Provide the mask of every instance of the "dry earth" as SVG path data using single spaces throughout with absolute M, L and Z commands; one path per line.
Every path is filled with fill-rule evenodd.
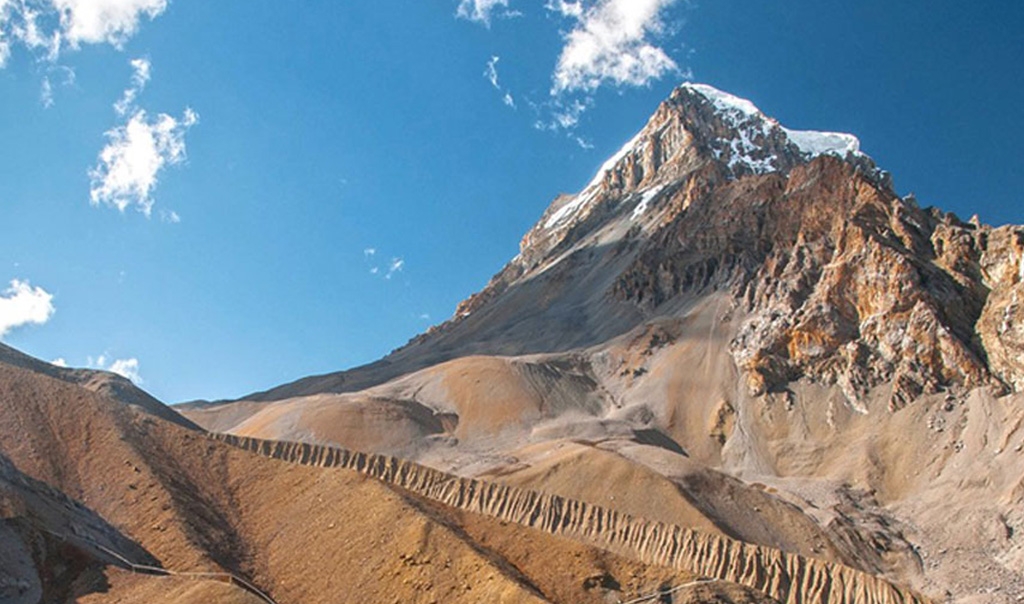
M 312 468 L 272 460 L 225 445 L 202 434 L 76 385 L 0 363 L 0 450 L 4 455 L 0 485 L 1 537 L 4 543 L 0 580 L 5 602 L 32 602 L 41 601 L 118 602 L 255 602 L 261 600 L 238 587 L 216 582 L 129 574 L 106 551 L 115 551 L 135 563 L 157 566 L 180 573 L 228 573 L 252 583 L 278 602 L 601 602 L 632 598 L 692 580 L 686 573 L 644 564 L 582 543 L 446 507 L 351 470 Z M 767 597 L 724 582 L 710 587 L 721 601 L 765 602 Z

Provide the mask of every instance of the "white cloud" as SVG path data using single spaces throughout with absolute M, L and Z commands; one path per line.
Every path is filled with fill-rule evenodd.
M 151 63 L 146 59 L 138 58 L 140 59 L 133 59 L 130 63 L 133 69 L 132 82 L 130 87 L 123 92 L 122 97 L 114 104 L 114 110 L 118 115 L 123 116 L 135 107 L 135 101 L 138 95 L 143 91 L 151 76 Z
M 120 49 L 126 41 L 136 34 L 143 19 L 154 19 L 166 10 L 169 0 L 0 0 L 0 69 L 5 65 L 14 45 L 20 45 L 51 63 L 57 62 L 63 48 L 78 49 L 83 44 L 109 44 Z
M 152 213 L 153 201 L 152 194 L 159 174 L 165 167 L 183 162 L 186 157 L 185 136 L 188 130 L 198 122 L 198 114 L 190 108 L 185 109 L 180 119 L 161 113 L 151 120 L 146 111 L 134 105 L 137 97 L 149 80 L 151 67 L 146 59 L 131 60 L 133 71 L 132 84 L 114 106 L 115 111 L 128 121 L 106 132 L 108 142 L 99 155 L 98 164 L 90 170 L 90 202 L 94 205 L 104 204 L 122 211 L 133 205 L 148 217 Z M 161 215 L 168 222 L 181 221 L 175 212 Z
M 109 367 L 109 371 L 122 376 L 130 380 L 137 385 L 141 385 L 144 381 L 139 374 L 139 361 L 135 358 L 119 359 L 114 361 Z
M 40 86 L 40 103 L 47 109 L 52 107 L 55 103 L 56 86 L 68 87 L 74 85 L 76 81 L 76 73 L 72 68 L 61 65 L 50 65 L 47 69 Z
M 593 101 L 589 96 L 582 99 L 577 98 L 569 100 L 556 99 L 553 103 L 547 105 L 546 110 L 550 112 L 550 120 L 537 120 L 534 124 L 534 129 L 548 131 L 571 130 L 577 126 L 583 114 L 591 105 Z
M 32 287 L 28 282 L 15 279 L 10 282 L 10 286 L 0 296 L 0 338 L 7 334 L 10 330 L 26 324 L 45 324 L 54 313 L 55 309 L 52 302 L 53 296 L 40 287 Z
M 5 67 L 10 55 L 10 43 L 7 38 L 9 37 L 8 31 L 9 27 L 10 15 L 12 8 L 13 0 L 0 0 L 0 68 Z
M 401 258 L 392 258 L 387 271 L 384 278 L 390 280 L 394 274 L 400 272 L 404 269 L 405 261 Z
M 181 222 L 181 218 L 179 214 L 175 211 L 162 209 L 160 212 L 160 218 L 162 222 L 173 224 L 178 224 Z
M 582 0 L 571 1 L 567 2 L 564 0 L 549 0 L 545 6 L 545 8 L 551 11 L 557 12 L 565 16 L 581 18 L 583 14 L 583 7 Z
M 69 67 L 60 65 L 51 65 L 47 69 L 40 86 L 40 102 L 44 108 L 51 108 L 55 103 L 55 87 L 58 85 L 66 87 L 74 85 L 76 80 L 76 74 L 74 70 Z
M 69 366 L 63 357 L 52 360 L 50 364 L 55 366 L 65 368 Z
M 83 42 L 92 44 L 107 43 L 119 48 L 137 32 L 141 18 L 147 17 L 151 20 L 163 13 L 167 6 L 167 0 L 52 0 L 52 5 L 59 13 L 62 33 L 72 48 L 77 48 Z
M 500 60 L 500 56 L 494 55 L 488 61 L 484 72 L 484 76 L 491 84 L 493 88 L 500 90 L 499 77 L 497 71 L 497 64 Z
M 375 255 L 377 251 L 375 248 L 370 247 L 363 249 L 363 253 L 365 258 L 369 258 L 375 256 Z
M 44 76 L 41 86 L 40 95 L 40 102 L 45 108 L 49 108 L 53 106 L 54 102 L 52 85 L 49 78 Z
M 509 0 L 460 0 L 456 13 L 457 17 L 481 23 L 486 26 L 490 26 L 491 18 L 495 16 L 504 17 L 511 17 L 518 16 L 520 13 L 508 10 Z
M 87 366 L 91 368 L 108 371 L 126 378 L 130 380 L 137 385 L 142 385 L 144 382 L 139 372 L 139 368 L 140 364 L 137 358 L 116 359 L 108 363 L 108 359 L 105 353 L 96 358 L 87 357 Z
M 676 0 L 600 0 L 592 6 L 584 6 L 582 1 L 570 2 L 561 1 L 548 3 L 548 8 L 576 21 L 576 25 L 565 37 L 565 42 L 554 73 L 552 93 L 556 95 L 567 92 L 592 92 L 606 83 L 622 86 L 642 86 L 660 77 L 678 70 L 678 66 L 662 49 L 651 42 L 651 38 L 656 36 L 664 30 L 662 11 Z
M 497 69 L 497 65 L 500 60 L 500 56 L 494 55 L 487 61 L 483 75 L 495 90 L 502 92 L 502 87 L 500 83 Z M 516 108 L 514 97 L 509 90 L 505 90 L 502 97 L 502 102 L 507 106 L 513 109 Z
M 150 119 L 144 110 L 138 108 L 126 123 L 107 132 L 108 143 L 100 153 L 98 165 L 89 171 L 91 181 L 90 200 L 93 205 L 105 204 L 123 211 L 133 205 L 147 216 L 151 214 L 153 204 L 152 193 L 157 181 L 157 176 L 164 167 L 181 163 L 186 158 L 185 134 L 198 120 L 198 116 L 188 108 L 180 120 L 161 113 L 154 119 Z

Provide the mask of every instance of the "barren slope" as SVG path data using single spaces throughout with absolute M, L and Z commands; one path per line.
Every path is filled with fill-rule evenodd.
M 229 573 L 253 584 L 279 602 L 411 601 L 602 602 L 609 593 L 624 598 L 687 581 L 686 573 L 656 568 L 577 542 L 440 505 L 352 470 L 298 466 L 256 456 L 75 385 L 0 363 L 0 450 L 5 458 L 3 539 L 12 546 L 1 570 L 35 602 L 32 577 L 41 577 L 44 589 L 73 590 L 89 602 L 108 602 L 160 593 L 183 602 L 193 598 L 218 598 L 226 602 L 251 602 L 251 595 L 224 585 L 185 584 L 181 579 L 125 576 L 105 551 L 115 551 L 133 563 L 159 566 L 175 572 Z M 68 565 L 71 556 L 82 559 L 82 571 L 67 577 L 47 574 Z M 762 601 L 764 596 L 745 595 L 724 584 L 721 589 L 745 601 Z M 62 539 L 74 544 L 74 555 L 61 544 Z M 38 550 L 40 535 L 51 540 Z

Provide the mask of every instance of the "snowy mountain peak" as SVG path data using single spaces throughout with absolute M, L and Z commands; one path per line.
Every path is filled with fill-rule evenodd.
M 733 151 L 729 161 L 732 169 L 741 164 L 754 173 L 761 174 L 779 170 L 779 157 L 754 158 L 752 152 L 758 148 L 757 139 L 767 140 L 776 132 L 781 132 L 805 160 L 822 155 L 829 154 L 844 158 L 851 154 L 860 156 L 860 140 L 852 134 L 806 130 L 795 130 L 784 127 L 774 119 L 767 116 L 751 101 L 727 93 L 705 84 L 685 83 L 678 90 L 701 96 L 713 106 L 718 116 L 734 129 L 735 136 L 728 142 Z
M 702 161 L 712 160 L 724 166 L 727 177 L 734 178 L 778 172 L 787 173 L 794 167 L 822 155 L 832 155 L 863 166 L 867 171 L 883 176 L 870 159 L 860 151 L 860 141 L 852 134 L 789 129 L 763 113 L 754 103 L 705 84 L 685 83 L 677 88 L 660 107 L 644 128 L 603 164 L 591 181 L 579 194 L 555 204 L 541 221 L 544 229 L 560 229 L 571 224 L 603 195 L 615 191 L 619 194 L 638 193 L 678 178 Z

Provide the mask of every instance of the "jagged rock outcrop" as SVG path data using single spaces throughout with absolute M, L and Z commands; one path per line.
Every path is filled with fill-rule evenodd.
M 388 456 L 365 454 L 327 446 L 215 434 L 211 438 L 272 458 L 296 464 L 352 469 L 454 508 L 485 515 L 558 535 L 570 536 L 649 563 L 685 570 L 700 576 L 724 580 L 754 588 L 785 604 L 927 604 L 928 600 L 919 595 L 857 570 L 715 536 L 676 526 L 631 517 L 617 511 L 558 496 L 453 475 Z
M 864 410 L 862 400 L 872 392 L 888 398 L 890 409 L 899 409 L 922 395 L 944 391 L 960 393 L 985 385 L 1000 393 L 1024 387 L 1024 331 L 1019 320 L 1024 227 L 992 227 L 969 223 L 896 194 L 888 174 L 876 167 L 852 135 L 786 129 L 749 102 L 704 85 L 684 84 L 660 105 L 645 127 L 604 165 L 580 194 L 559 196 L 523 238 L 519 253 L 483 289 L 460 304 L 451 320 L 423 334 L 379 362 L 349 372 L 309 378 L 249 398 L 271 400 L 309 394 L 359 390 L 435 363 L 470 354 L 519 354 L 560 351 L 597 345 L 655 318 L 676 316 L 689 302 L 714 292 L 725 292 L 735 301 L 730 316 L 739 319 L 731 349 L 753 395 L 782 390 L 799 378 L 841 389 L 852 406 Z
M 732 313 L 741 318 L 731 348 L 753 396 L 785 388 L 800 378 L 841 389 L 854 409 L 875 389 L 884 389 L 891 409 L 900 409 L 920 396 L 943 391 L 964 392 L 984 385 L 999 393 L 1024 386 L 1024 330 L 1018 321 L 1024 228 L 980 226 L 896 195 L 888 175 L 877 168 L 851 135 L 792 131 L 781 126 L 749 103 L 706 86 L 684 85 L 659 107 L 644 129 L 607 163 L 580 195 L 559 197 L 522 241 L 520 253 L 483 290 L 460 305 L 449 331 L 472 314 L 500 304 L 505 293 L 534 278 L 572 282 L 601 262 L 619 274 L 602 303 L 626 302 L 637 307 L 641 320 L 672 314 L 686 301 L 713 292 L 727 292 L 735 302 Z M 584 250 L 604 245 L 614 250 L 578 265 Z M 623 271 L 610 258 L 629 258 Z

